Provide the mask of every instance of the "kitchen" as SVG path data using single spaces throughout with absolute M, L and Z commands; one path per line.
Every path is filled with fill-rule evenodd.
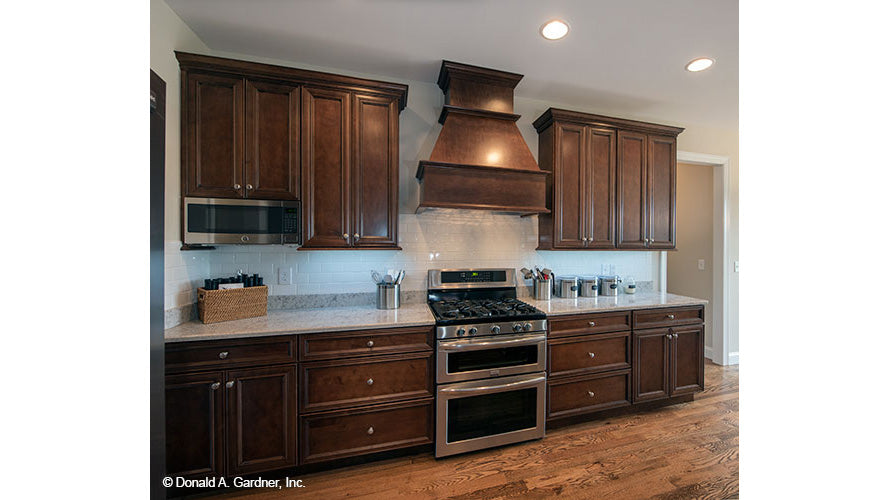
M 451 468 L 482 453 L 501 453 L 510 446 L 547 446 L 548 435 L 587 424 L 690 404 L 705 390 L 705 316 L 710 313 L 709 300 L 667 293 L 662 254 L 676 248 L 676 160 L 684 127 L 675 122 L 644 121 L 519 99 L 524 74 L 442 58 L 428 82 L 374 78 L 174 46 L 161 60 L 174 63 L 179 83 L 167 84 L 166 127 L 164 381 L 165 477 L 175 481 L 166 496 L 224 493 L 234 479 L 301 478 L 311 496 L 331 493 L 311 487 L 314 474 L 425 456 Z M 738 488 L 736 461 L 712 478 L 722 489 Z M 193 5 L 169 3 L 186 20 Z M 554 44 L 543 27 L 534 43 Z M 708 361 L 715 377 L 733 376 Z M 460 489 L 436 489 L 435 496 L 453 496 Z

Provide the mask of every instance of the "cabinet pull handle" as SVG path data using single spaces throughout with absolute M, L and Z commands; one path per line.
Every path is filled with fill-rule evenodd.
M 666 319 L 672 320 L 675 319 L 675 315 L 673 314 L 667 314 L 666 317 Z
M 589 397 L 592 398 L 596 395 L 595 394 L 593 391 L 588 391 Z
M 226 388 L 231 389 L 234 385 L 234 381 L 230 381 L 226 383 Z
M 594 352 L 590 352 L 588 353 L 591 359 L 593 359 L 595 357 L 595 353 Z
M 254 187 L 250 184 L 247 184 L 246 187 L 247 190 L 252 190 L 253 188 Z
M 344 232 L 343 237 L 346 240 L 348 240 L 349 236 L 346 232 L 345 234 Z
M 372 348 L 374 345 L 374 341 L 372 340 L 368 340 L 366 345 L 367 345 L 368 348 Z
M 235 190 L 239 190 L 241 189 L 241 185 L 236 183 L 236 184 L 233 185 L 233 187 Z
M 590 327 L 592 327 L 596 326 L 596 322 L 594 321 L 589 321 L 589 323 L 588 323 Z
M 215 382 L 209 386 L 213 390 L 217 390 L 220 386 L 221 385 L 220 382 Z
M 369 435 L 375 434 L 374 433 L 374 429 L 372 426 L 368 428 L 367 433 Z
M 228 357 L 229 353 L 230 352 L 224 351 L 222 352 L 220 352 L 218 356 L 221 359 L 225 359 Z
M 372 378 L 368 378 L 366 382 L 368 386 L 372 386 L 374 384 L 374 380 Z

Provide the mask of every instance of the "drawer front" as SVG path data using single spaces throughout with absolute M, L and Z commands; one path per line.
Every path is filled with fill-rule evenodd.
M 425 399 L 420 401 L 382 405 L 356 410 L 351 410 L 322 413 L 300 417 L 301 463 L 321 462 L 341 458 L 401 448 L 433 443 L 433 399 Z
M 254 338 L 226 341 L 169 343 L 165 347 L 165 368 L 167 372 L 176 372 L 258 365 L 296 362 L 296 354 L 293 336 L 280 337 Z
M 300 347 L 299 356 L 301 361 L 330 359 L 396 353 L 403 352 L 432 351 L 434 343 L 434 327 L 357 331 L 300 335 L 299 340 Z
M 561 418 L 630 405 L 630 370 L 625 370 L 620 372 L 594 375 L 590 376 L 548 381 L 548 393 L 547 416 L 548 420 Z
M 432 361 L 432 353 L 424 354 L 378 357 L 344 361 L 309 362 L 300 364 L 301 377 L 300 382 L 300 412 L 312 412 L 401 400 L 434 396 Z
M 562 317 L 554 317 L 548 319 L 549 327 L 549 337 L 556 337 L 573 336 L 594 333 L 612 332 L 621 331 L 629 331 L 631 327 L 629 311 L 614 313 L 603 313 Z
M 693 307 L 656 309 L 633 311 L 633 328 L 635 329 L 664 327 L 677 325 L 698 324 L 703 323 L 704 319 L 704 310 L 703 306 L 695 306 Z
M 593 373 L 630 368 L 630 331 L 550 340 L 548 348 L 548 369 L 550 377 L 569 376 L 587 373 Z

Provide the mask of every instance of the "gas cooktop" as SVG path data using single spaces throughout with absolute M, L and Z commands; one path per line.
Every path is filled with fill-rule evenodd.
M 538 309 L 516 298 L 479 298 L 475 299 L 447 299 L 429 303 L 436 319 L 436 323 L 442 325 L 469 323 L 483 321 L 513 321 L 539 319 L 545 319 L 547 315 Z
M 483 269 L 456 269 L 428 270 L 428 302 L 438 326 L 510 322 L 509 330 L 515 329 L 512 323 L 546 319 L 545 313 L 517 298 L 515 270 L 502 268 L 487 268 Z

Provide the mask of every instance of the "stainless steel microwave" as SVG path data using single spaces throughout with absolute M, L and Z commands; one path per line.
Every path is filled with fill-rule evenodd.
M 285 201 L 186 197 L 184 201 L 184 244 L 300 244 L 300 231 L 301 227 L 300 206 L 299 201 Z

